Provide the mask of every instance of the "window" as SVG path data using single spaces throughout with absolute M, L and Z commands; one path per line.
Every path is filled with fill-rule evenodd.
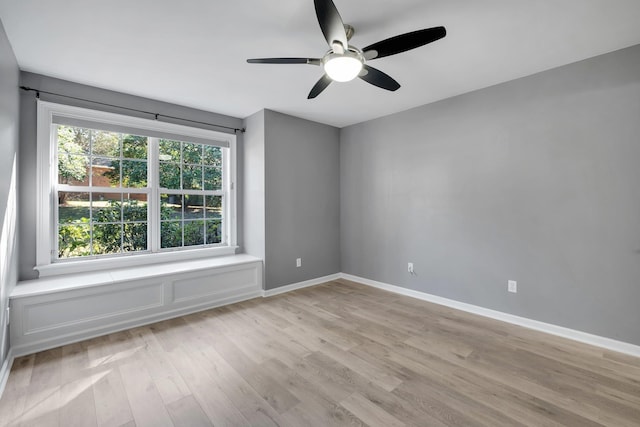
M 128 255 L 152 256 L 151 263 L 170 251 L 172 260 L 177 255 L 185 257 L 235 253 L 235 135 L 38 101 L 38 160 L 39 184 L 38 269 L 47 276 L 50 270 L 70 272 L 81 271 L 80 265 L 91 265 L 90 259 L 106 265 L 129 265 L 121 261 Z M 189 253 L 182 256 L 177 251 Z

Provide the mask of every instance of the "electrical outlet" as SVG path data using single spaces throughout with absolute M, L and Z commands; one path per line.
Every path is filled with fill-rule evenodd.
M 508 280 L 508 292 L 515 293 L 517 293 L 517 282 L 513 280 Z
M 411 274 L 415 273 L 414 272 L 414 268 L 413 263 L 409 262 L 408 265 L 408 272 Z
M 302 262 L 301 258 L 297 258 L 296 261 L 296 267 L 301 267 L 302 263 Z

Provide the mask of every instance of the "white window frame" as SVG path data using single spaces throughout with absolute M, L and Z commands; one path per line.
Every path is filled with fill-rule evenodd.
M 194 259 L 235 254 L 237 247 L 236 180 L 236 135 L 141 118 L 37 100 L 37 185 L 36 264 L 35 269 L 39 271 L 41 277 L 47 276 L 85 272 L 100 269 L 122 268 L 162 262 Z M 52 208 L 55 204 L 55 190 L 57 184 L 56 137 L 54 131 L 54 115 L 93 122 L 100 129 L 100 123 L 183 136 L 187 142 L 191 138 L 219 141 L 229 146 L 228 155 L 223 156 L 223 189 L 225 193 L 223 239 L 227 244 L 213 247 L 200 247 L 150 253 L 133 253 L 114 257 L 86 259 L 82 257 L 66 260 L 56 260 L 53 252 L 57 242 L 56 221 L 57 213 Z M 156 239 L 154 228 L 159 227 L 159 210 L 155 207 L 160 190 L 154 185 L 150 189 L 140 189 L 148 195 L 148 202 L 150 206 L 149 217 L 152 226 L 150 238 Z M 150 163 L 158 160 L 157 154 L 151 149 L 149 157 Z

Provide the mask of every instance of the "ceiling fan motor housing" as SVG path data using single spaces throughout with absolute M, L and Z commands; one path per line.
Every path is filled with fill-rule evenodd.
M 364 56 L 360 50 L 350 45 L 347 50 L 342 53 L 337 53 L 332 49 L 327 52 L 322 59 L 322 64 L 326 74 L 330 76 L 335 81 L 340 82 L 344 82 L 352 80 L 358 76 L 362 70 L 365 60 Z

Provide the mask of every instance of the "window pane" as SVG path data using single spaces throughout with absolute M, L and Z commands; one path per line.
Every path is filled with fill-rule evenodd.
M 80 222 L 85 219 L 89 222 L 90 214 L 90 197 L 89 193 L 63 192 L 58 192 L 58 221 L 60 224 Z
M 174 141 L 161 139 L 159 142 L 159 159 L 162 161 L 181 162 L 181 143 L 178 141 Z
M 220 168 L 208 167 L 204 167 L 204 182 L 205 190 L 221 190 L 222 186 L 222 176 Z
M 120 160 L 101 157 L 93 157 L 91 165 L 92 177 L 92 186 L 105 187 L 120 187 Z
M 221 238 L 221 220 L 206 220 L 206 243 L 209 244 L 221 243 L 222 239 Z
M 193 189 L 198 190 L 202 190 L 202 166 L 183 165 L 183 189 L 188 190 Z
M 161 194 L 161 220 L 182 219 L 182 196 L 174 194 Z
M 198 221 L 186 221 L 184 227 L 184 246 L 204 245 L 204 221 L 200 220 Z
M 86 156 L 73 154 L 66 152 L 60 152 L 58 155 L 58 183 L 64 184 L 84 186 L 89 185 L 88 180 L 88 172 L 89 158 Z
M 180 165 L 176 163 L 160 162 L 160 187 L 168 189 L 180 189 Z
M 121 222 L 121 194 L 107 193 L 94 193 L 92 203 L 92 214 L 94 222 Z
M 222 166 L 222 149 L 219 147 L 204 145 L 204 164 L 210 166 L 218 166 L 218 167 Z
M 131 194 L 128 199 L 126 195 L 125 197 L 123 207 L 123 220 L 125 223 L 141 221 L 147 222 L 147 194 Z
M 147 250 L 147 223 L 127 223 L 125 222 L 123 226 L 124 231 L 123 238 L 123 251 L 126 252 L 142 251 Z
M 122 235 L 121 230 L 122 226 L 121 222 L 116 224 L 93 224 L 93 254 L 96 255 L 121 253 L 122 244 L 121 237 Z
M 221 210 L 222 202 L 222 196 L 206 196 L 205 201 L 206 205 L 205 206 L 205 218 L 221 218 L 222 208 Z
M 200 219 L 204 217 L 203 196 L 197 195 L 184 195 L 184 209 L 185 219 Z
M 66 258 L 90 255 L 90 227 L 87 219 L 85 223 L 70 225 L 60 225 L 58 228 L 58 258 Z
M 130 188 L 142 188 L 147 186 L 147 161 L 123 160 L 122 165 L 123 170 L 122 175 L 122 186 Z
M 118 133 L 96 130 L 92 130 L 93 137 L 92 152 L 93 156 L 108 157 L 120 157 L 120 139 L 121 135 Z
M 202 144 L 188 143 L 183 143 L 183 151 L 182 155 L 183 159 L 183 163 L 192 164 L 202 164 Z
M 147 148 L 148 144 L 147 137 L 142 136 L 128 135 L 124 135 L 122 143 L 122 157 L 128 159 L 147 159 Z
M 161 248 L 165 248 L 182 247 L 182 222 L 178 221 L 163 221 L 161 224 Z
M 59 125 L 57 131 L 58 154 L 63 153 L 89 155 L 90 151 L 90 130 L 86 129 Z

